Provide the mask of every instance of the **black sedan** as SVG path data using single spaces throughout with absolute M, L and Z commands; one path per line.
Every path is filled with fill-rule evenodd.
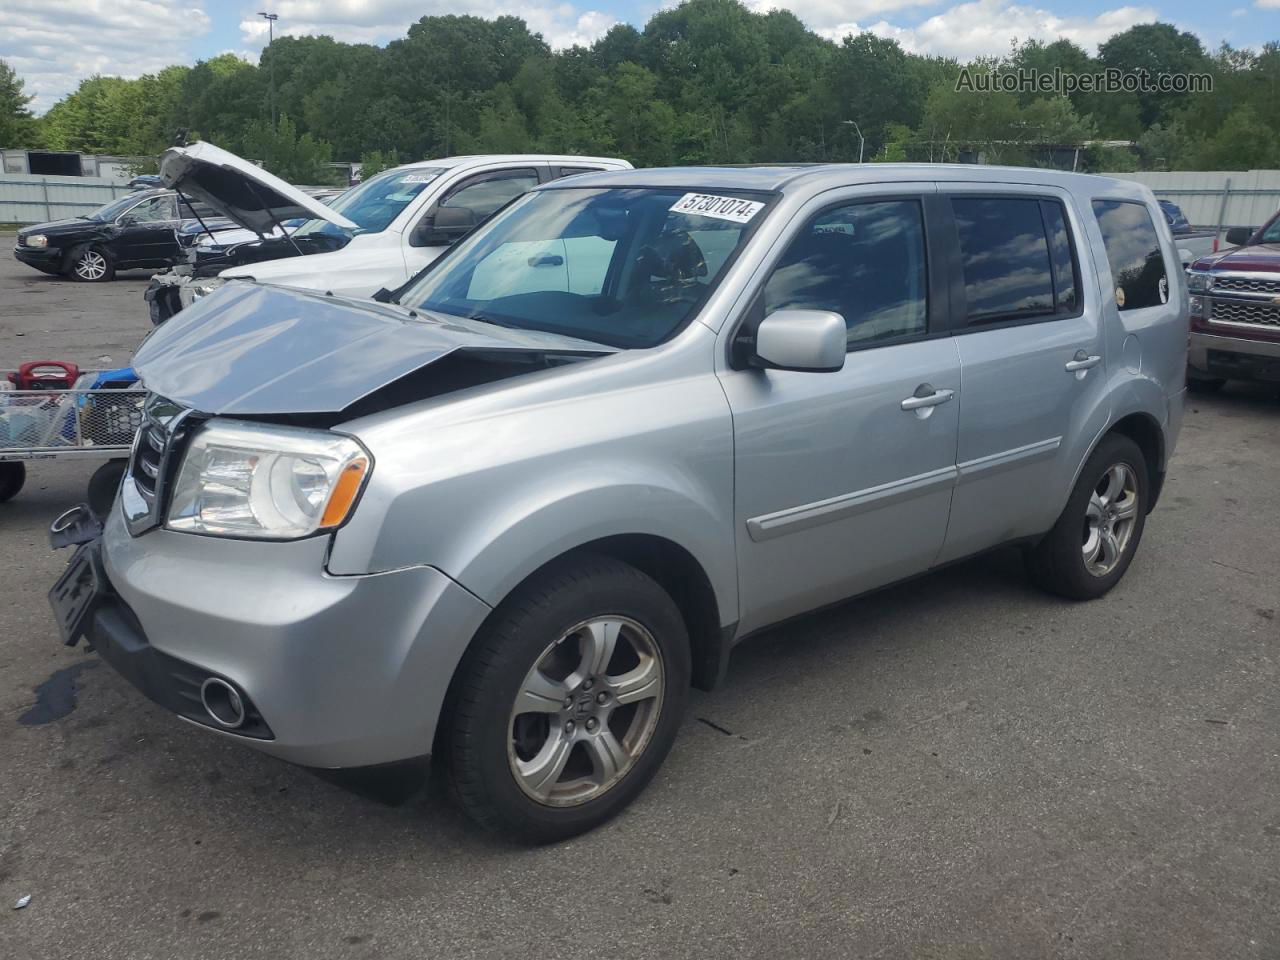
M 19 232 L 14 253 L 16 259 L 45 273 L 66 275 L 80 281 L 95 282 L 112 280 L 117 269 L 170 267 L 181 259 L 181 247 L 175 231 L 186 221 L 217 216 L 200 202 L 191 207 L 172 190 L 154 189 L 138 191 L 117 199 L 86 216 L 26 227 Z

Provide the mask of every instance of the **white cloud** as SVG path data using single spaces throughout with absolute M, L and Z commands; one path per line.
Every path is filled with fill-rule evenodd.
M 133 77 L 156 71 L 174 63 L 190 62 L 189 40 L 208 32 L 210 22 L 203 0 L 1 0 L 0 5 L 0 59 L 5 59 L 25 82 L 25 93 L 36 96 L 31 106 L 37 113 L 48 109 L 59 98 L 75 89 L 80 80 L 96 73 Z
M 824 33 L 838 28 L 843 25 L 852 25 L 856 21 L 917 7 L 937 6 L 940 0 L 744 0 L 747 6 L 757 13 L 765 13 L 772 9 L 785 9 L 791 11 L 814 30 Z
M 404 36 L 409 26 L 425 15 L 468 14 L 491 19 L 504 15 L 521 17 L 554 48 L 591 43 L 619 21 L 612 15 L 594 10 L 584 11 L 567 2 L 543 6 L 524 6 L 516 0 L 463 0 L 457 3 L 446 0 L 278 0 L 269 7 L 280 16 L 275 28 L 276 35 L 307 36 L 326 34 L 345 42 L 384 43 Z M 239 24 L 245 45 L 260 46 L 265 44 L 268 35 L 267 22 L 248 11 Z
M 1009 52 L 1011 40 L 1035 39 L 1050 42 L 1063 37 L 1092 52 L 1106 39 L 1135 25 L 1156 20 L 1158 15 L 1154 8 L 1128 6 L 1105 11 L 1093 16 L 1061 16 L 1047 9 L 1010 3 L 1006 0 L 977 0 L 955 6 L 909 27 L 898 26 L 882 19 L 869 25 L 846 22 L 827 28 L 819 28 L 818 32 L 835 39 L 864 30 L 897 41 L 910 52 L 950 56 L 964 60 L 983 55 L 1003 55 Z
M 1280 0 L 1255 0 L 1255 6 L 1260 9 L 1269 10 L 1275 10 L 1280 9 Z

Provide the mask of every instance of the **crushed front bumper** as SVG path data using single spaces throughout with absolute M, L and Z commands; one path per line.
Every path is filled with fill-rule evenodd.
M 363 576 L 330 576 L 324 572 L 327 537 L 280 543 L 240 541 L 154 530 L 135 539 L 128 533 L 118 508 L 113 510 L 101 538 L 101 559 L 109 593 L 94 615 L 87 636 L 119 671 L 151 698 L 189 719 L 288 761 L 315 767 L 357 767 L 408 759 L 430 753 L 440 709 L 459 658 L 491 608 L 442 573 L 425 566 Z M 229 681 L 246 698 L 252 729 L 222 730 L 190 693 L 204 675 Z

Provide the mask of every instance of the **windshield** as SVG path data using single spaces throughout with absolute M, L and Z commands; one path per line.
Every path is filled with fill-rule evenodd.
M 139 194 L 135 193 L 119 198 L 105 205 L 87 216 L 86 218 L 105 222 L 114 220 L 142 199 Z
M 767 197 L 734 192 L 703 194 L 676 189 L 616 188 L 612 189 L 562 188 L 531 192 L 450 251 L 401 298 L 402 304 L 517 328 L 566 335 L 619 347 L 650 347 L 663 341 L 687 323 L 706 298 L 762 213 Z
M 354 231 L 346 231 L 326 219 L 311 219 L 296 232 L 302 236 L 318 233 L 327 233 L 340 236 L 385 230 L 401 211 L 430 183 L 444 172 L 444 168 L 398 168 L 377 175 L 340 195 L 327 205 L 356 224 L 358 228 Z

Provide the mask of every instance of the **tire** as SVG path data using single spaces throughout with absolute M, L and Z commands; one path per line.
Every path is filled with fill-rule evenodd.
M 488 829 L 527 843 L 546 843 L 574 836 L 607 821 L 635 798 L 653 777 L 675 740 L 687 698 L 690 679 L 690 650 L 685 624 L 671 597 L 652 579 L 631 566 L 608 557 L 585 555 L 551 566 L 522 585 L 493 612 L 464 658 L 447 699 L 442 744 L 455 799 L 473 820 Z M 517 695 L 536 708 L 517 713 Z
M 1187 377 L 1187 387 L 1192 393 L 1205 394 L 1218 393 L 1225 385 L 1227 380 L 1220 378 L 1199 378 Z
M 1149 481 L 1145 457 L 1136 443 L 1127 436 L 1112 433 L 1103 438 L 1086 463 L 1060 518 L 1050 532 L 1028 554 L 1028 567 L 1033 580 L 1045 590 L 1070 599 L 1089 600 L 1103 596 L 1123 577 L 1141 541 L 1149 500 Z
M 87 491 L 87 501 L 92 511 L 100 520 L 105 519 L 113 504 L 119 489 L 121 481 L 127 468 L 127 459 L 120 458 L 111 460 L 99 467 L 90 478 Z
M 11 499 L 19 493 L 25 484 L 26 474 L 25 465 L 17 460 L 12 462 L 0 462 L 0 503 Z
M 74 248 L 67 256 L 65 271 L 71 278 L 81 282 L 107 282 L 114 278 L 115 269 L 113 260 L 109 252 L 92 244 L 83 244 Z

